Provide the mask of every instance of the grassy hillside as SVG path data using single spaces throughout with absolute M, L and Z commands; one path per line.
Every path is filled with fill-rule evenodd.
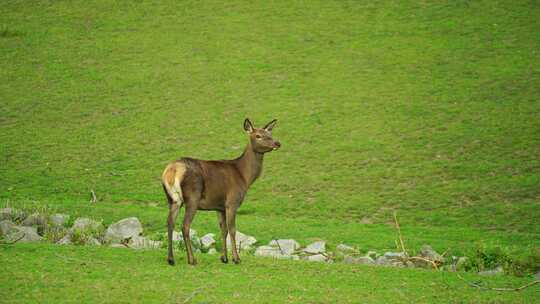
M 239 156 L 246 142 L 241 123 L 248 116 L 259 126 L 276 117 L 279 121 L 273 136 L 282 142 L 282 150 L 266 155 L 263 175 L 250 191 L 238 218 L 239 229 L 254 235 L 263 242 L 275 237 L 292 237 L 304 242 L 317 238 L 357 245 L 365 249 L 395 247 L 391 212 L 397 209 L 408 246 L 415 248 L 427 242 L 439 250 L 460 253 L 475 250 L 475 246 L 502 247 L 511 252 L 540 256 L 540 21 L 540 5 L 532 1 L 386 1 L 374 3 L 365 1 L 231 1 L 223 2 L 169 1 L 7 1 L 0 8 L 0 203 L 33 208 L 46 206 L 76 215 L 94 216 L 108 223 L 127 216 L 139 216 L 149 232 L 165 231 L 166 202 L 158 179 L 166 163 L 183 155 L 212 160 Z M 204 231 L 218 231 L 214 213 L 198 213 L 194 228 Z M 93 205 L 88 204 L 91 189 L 101 201 Z M 324 266 L 340 274 L 344 266 Z M 19 254 L 37 255 L 24 246 Z M 18 251 L 6 250 L 0 253 L 11 255 Z

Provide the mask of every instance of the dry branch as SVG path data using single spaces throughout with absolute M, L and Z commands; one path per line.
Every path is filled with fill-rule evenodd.
M 405 248 L 400 228 L 399 223 L 397 219 L 397 214 L 395 210 L 393 213 L 393 215 L 395 223 L 399 238 L 401 247 L 402 248 L 402 252 L 404 252 L 407 257 L 409 256 Z
M 90 202 L 92 203 L 96 203 L 97 201 L 97 197 L 94 191 L 95 190 L 91 190 L 91 198 Z
M 485 287 L 475 283 L 471 282 L 470 282 L 465 279 L 459 274 L 457 274 L 457 277 L 461 280 L 467 284 L 472 287 L 481 289 L 485 290 L 498 291 L 520 291 L 527 288 L 535 285 L 540 283 L 540 280 L 536 280 L 522 286 L 515 288 L 499 288 Z

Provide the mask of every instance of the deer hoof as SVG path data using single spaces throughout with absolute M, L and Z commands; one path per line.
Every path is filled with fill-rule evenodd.
M 239 258 L 237 259 L 233 259 L 233 262 L 236 264 L 240 264 L 241 260 Z
M 168 263 L 170 266 L 174 266 L 175 264 L 175 263 L 174 259 L 168 259 Z
M 225 256 L 221 256 L 221 258 L 220 258 L 222 262 L 223 263 L 227 264 L 228 262 L 228 258 Z
M 194 259 L 188 262 L 188 263 L 193 266 L 197 265 L 197 261 L 198 260 Z

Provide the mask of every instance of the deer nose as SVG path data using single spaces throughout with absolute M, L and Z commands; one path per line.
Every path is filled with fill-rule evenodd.
M 274 146 L 274 149 L 279 149 L 281 147 L 281 143 L 279 141 L 275 141 L 274 144 L 275 148 Z

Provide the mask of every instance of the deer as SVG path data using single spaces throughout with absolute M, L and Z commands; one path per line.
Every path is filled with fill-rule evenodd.
M 248 136 L 248 142 L 242 154 L 233 160 L 201 160 L 188 157 L 184 157 L 168 164 L 163 172 L 161 182 L 168 202 L 169 210 L 167 219 L 168 237 L 168 264 L 174 267 L 175 263 L 173 251 L 173 232 L 180 208 L 185 205 L 185 212 L 181 229 L 183 238 L 187 253 L 187 263 L 195 266 L 197 262 L 194 256 L 190 236 L 190 227 L 197 211 L 216 211 L 223 244 L 220 258 L 223 263 L 228 263 L 227 248 L 227 235 L 229 234 L 232 247 L 232 257 L 235 264 L 240 264 L 240 258 L 236 244 L 236 212 L 241 205 L 249 188 L 258 178 L 262 171 L 264 154 L 281 148 L 281 143 L 272 137 L 272 131 L 276 124 L 277 120 L 272 120 L 262 128 L 255 128 L 247 117 L 243 126 Z

